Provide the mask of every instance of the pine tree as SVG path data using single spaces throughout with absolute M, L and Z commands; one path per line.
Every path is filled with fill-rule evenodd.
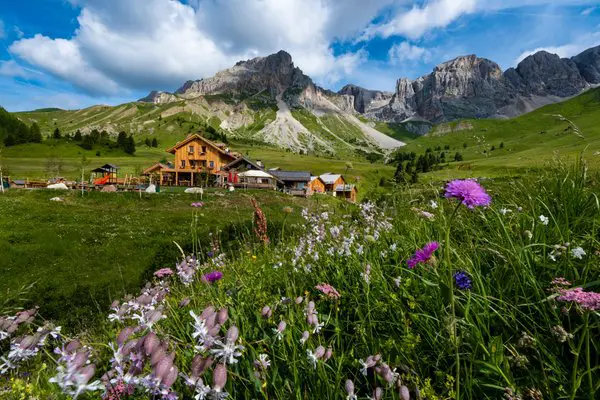
M 402 162 L 401 161 L 398 165 L 394 175 L 394 178 L 397 183 L 402 183 L 405 181 L 404 172 L 404 167 Z
M 463 157 L 461 153 L 457 152 L 454 157 L 454 161 L 463 161 Z
M 135 153 L 136 149 L 135 143 L 134 139 L 132 135 L 128 136 L 130 137 L 127 137 L 126 136 L 124 149 L 125 153 L 132 155 Z
M 125 149 L 127 141 L 127 136 L 125 132 L 124 131 L 120 131 L 117 138 L 117 143 L 118 147 Z
M 56 139 L 61 139 L 61 133 L 58 127 L 56 128 L 55 129 L 53 133 L 53 138 Z
M 87 150 L 91 150 L 93 148 L 94 144 L 94 140 L 92 136 L 93 135 L 85 135 L 83 138 L 81 145 L 81 147 Z
M 147 139 L 146 137 L 145 142 L 146 147 L 151 147 L 151 141 L 148 137 Z
M 158 142 L 156 138 L 153 138 L 151 145 L 153 148 L 157 148 L 158 146 Z
M 38 124 L 37 123 L 33 123 L 30 129 L 30 141 L 34 143 L 41 143 L 42 141 L 42 135 Z
M 13 135 L 11 134 L 10 134 L 4 138 L 4 143 L 6 147 L 14 146 L 16 143 L 16 141 Z
M 500 149 L 503 149 L 504 148 L 504 144 L 502 141 L 499 146 Z
M 80 130 L 78 129 L 75 134 L 74 136 L 74 140 L 77 141 L 82 141 L 83 137 L 82 139 L 82 134 Z

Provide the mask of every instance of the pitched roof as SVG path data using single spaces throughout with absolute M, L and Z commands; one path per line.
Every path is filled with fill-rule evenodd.
M 94 172 L 111 172 L 119 169 L 120 168 L 113 164 L 104 164 L 104 165 L 93 170 L 91 171 Z
M 236 158 L 231 154 L 226 152 L 214 143 L 209 140 L 198 134 L 192 134 L 182 141 L 178 142 L 172 147 L 166 150 L 168 152 L 174 155 L 177 149 L 196 139 L 198 139 L 204 142 L 216 150 L 220 153 L 233 160 Z
M 245 163 L 250 165 L 256 169 L 258 170 L 262 170 L 264 168 L 261 168 L 258 164 L 243 156 L 238 158 L 237 158 L 233 161 L 227 164 L 222 167 L 223 170 L 228 170 L 235 167 L 237 165 L 242 162 L 246 162 Z
M 162 163 L 157 163 L 144 170 L 143 173 L 145 175 L 150 173 L 156 170 L 164 169 L 168 169 L 170 168 L 169 166 Z
M 327 184 L 333 184 L 343 175 L 339 174 L 335 174 L 328 173 L 320 175 L 320 178 Z
M 310 182 L 311 178 L 311 173 L 307 171 L 296 171 L 274 170 L 269 170 L 268 172 L 279 179 L 283 181 L 293 181 L 306 182 Z

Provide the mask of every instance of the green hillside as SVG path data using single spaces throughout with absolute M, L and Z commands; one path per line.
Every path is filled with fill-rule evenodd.
M 464 161 L 451 163 L 447 169 L 430 173 L 433 177 L 466 176 L 498 176 L 522 173 L 534 169 L 545 168 L 550 160 L 560 158 L 571 160 L 582 152 L 591 167 L 600 167 L 600 89 L 592 89 L 581 95 L 564 102 L 543 107 L 535 111 L 513 119 L 503 120 L 467 120 L 438 125 L 428 135 L 411 140 L 404 138 L 409 144 L 400 151 L 422 154 L 429 148 L 434 150 L 439 147 L 443 150 L 446 145 L 451 148 L 445 152 L 451 156 L 460 151 Z

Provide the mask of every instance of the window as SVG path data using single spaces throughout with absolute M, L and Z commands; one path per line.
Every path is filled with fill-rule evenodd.
M 186 166 L 186 162 L 185 160 L 181 160 L 181 168 L 185 168 Z
M 214 167 L 214 161 L 210 161 L 209 164 L 209 168 L 213 169 Z
M 202 153 L 206 153 L 206 148 L 207 150 L 206 146 L 202 146 Z
M 194 152 L 194 146 L 192 145 L 190 146 L 188 146 L 188 153 L 193 154 Z

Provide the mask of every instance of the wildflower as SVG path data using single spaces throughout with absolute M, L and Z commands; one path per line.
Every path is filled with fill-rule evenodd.
M 328 347 L 324 355 L 324 361 L 328 361 L 333 355 L 333 351 L 331 347 Z
M 395 277 L 397 278 L 393 278 L 394 286 L 395 284 L 396 288 L 399 288 L 401 283 L 401 277 Z
M 303 298 L 302 296 L 298 296 L 297 298 L 296 296 L 295 303 L 297 305 L 298 305 L 302 303 L 304 299 Z
M 270 366 L 271 364 L 267 354 L 259 354 L 259 355 L 258 359 L 254 361 L 254 365 L 258 368 L 262 369 L 263 370 L 267 370 Z
M 544 225 L 548 225 L 549 221 L 549 218 L 543 215 L 540 215 L 539 218 L 540 222 Z
M 530 241 L 533 237 L 533 235 L 531 231 L 527 230 L 526 229 L 523 233 Z
M 410 400 L 410 393 L 408 387 L 404 385 L 400 385 L 399 390 L 400 399 L 403 400 Z
M 432 258 L 434 253 L 439 247 L 439 242 L 430 242 L 425 245 L 422 249 L 417 250 L 411 258 L 407 261 L 408 267 L 412 269 L 418 264 L 423 263 L 428 263 Z
M 228 330 L 225 343 L 219 340 L 214 341 L 217 348 L 210 350 L 215 355 L 217 359 L 220 359 L 222 363 L 234 364 L 239 361 L 235 358 L 241 356 L 245 346 L 235 344 L 238 338 L 239 334 L 239 330 L 234 325 Z
M 445 190 L 445 198 L 455 198 L 461 201 L 461 203 L 472 209 L 473 208 L 481 206 L 486 207 L 491 203 L 491 197 L 479 183 L 471 179 L 465 180 L 455 180 L 448 183 Z
M 586 253 L 583 249 L 582 247 L 576 247 L 571 250 L 571 253 L 574 258 L 581 259 L 586 255 Z
M 419 215 L 423 218 L 431 221 L 435 219 L 435 215 L 426 211 L 422 210 L 419 213 Z
M 592 292 L 586 292 L 581 288 L 572 288 L 574 289 L 563 290 L 560 295 L 557 299 L 560 301 L 569 302 L 573 302 L 578 304 L 585 310 L 593 311 L 600 310 L 600 293 Z
M 360 359 L 359 362 L 361 366 L 361 374 L 367 377 L 368 369 L 375 367 L 377 363 L 377 362 L 374 356 L 370 356 L 365 360 Z
M 289 214 L 293 212 L 293 208 L 289 206 L 286 206 L 282 208 L 282 210 L 285 214 Z
M 462 271 L 457 271 L 453 276 L 455 280 L 455 286 L 461 290 L 469 290 L 472 288 L 472 284 L 471 280 L 469 276 L 466 272 Z
M 304 345 L 305 343 L 309 338 L 309 333 L 308 331 L 304 331 L 301 338 L 299 342 L 300 342 L 301 345 Z
M 517 344 L 519 347 L 526 348 L 530 348 L 534 346 L 536 342 L 536 340 L 526 332 L 522 332 L 521 337 L 518 339 Z
M 223 275 L 223 273 L 219 271 L 212 271 L 212 272 L 205 274 L 202 278 L 202 280 L 209 283 L 213 283 L 222 279 Z
M 552 285 L 557 287 L 566 286 L 570 286 L 573 284 L 565 279 L 566 278 L 560 277 L 556 277 L 558 278 L 554 278 L 551 282 Z
M 225 364 L 217 364 L 213 372 L 213 385 L 215 394 L 217 399 L 224 399 L 229 395 L 223 391 L 227 381 L 227 370 Z
M 203 207 L 204 205 L 204 203 L 200 202 L 193 202 L 192 204 L 191 202 L 191 207 L 198 208 Z
M 282 340 L 283 336 L 283 333 L 287 325 L 285 321 L 281 321 L 278 325 L 278 327 L 273 329 L 274 332 L 277 340 Z
M 339 293 L 334 287 L 327 283 L 322 283 L 314 287 L 328 297 L 333 299 L 337 299 L 341 298 Z
M 557 339 L 560 343 L 563 343 L 570 339 L 574 337 L 572 334 L 567 332 L 562 326 L 558 325 L 552 327 L 552 332 Z
M 314 366 L 312 367 L 316 369 L 316 364 L 317 366 L 318 359 L 315 353 L 314 354 L 311 350 L 307 350 L 307 355 L 309 362 Z
M 182 308 L 186 307 L 191 301 L 192 300 L 188 297 L 187 297 L 183 299 L 179 302 L 179 307 Z
M 155 270 L 154 276 L 158 277 L 159 278 L 167 277 L 173 275 L 173 270 L 169 268 L 163 268 L 156 271 Z
M 503 215 L 505 215 L 512 212 L 512 210 L 511 209 L 503 208 L 498 211 Z
M 380 387 L 376 387 L 373 393 L 373 395 L 372 400 L 381 400 L 381 399 L 383 396 L 383 389 Z
M 347 395 L 346 400 L 357 400 L 357 397 L 355 393 L 354 383 L 350 380 L 348 378 L 345 383 L 345 388 Z
M 430 200 L 430 207 L 433 209 L 437 209 L 438 207 L 438 203 L 436 201 L 432 200 Z
M 251 201 L 254 208 L 254 224 L 255 226 L 254 231 L 258 238 L 265 244 L 269 244 L 269 239 L 267 235 L 267 221 L 265 216 L 262 210 L 254 198 L 252 198 Z
M 366 283 L 369 284 L 370 282 L 371 268 L 370 264 L 366 264 L 365 266 L 365 270 L 361 275 Z
M 264 306 L 261 311 L 261 316 L 266 319 L 267 319 L 271 318 L 272 314 L 272 311 L 270 307 L 268 306 Z

